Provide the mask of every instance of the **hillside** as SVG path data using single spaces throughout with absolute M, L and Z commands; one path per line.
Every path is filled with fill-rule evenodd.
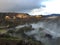
M 42 17 L 43 16 L 30 16 L 29 14 L 25 13 L 0 13 L 0 25 L 8 26 L 9 25 L 10 27 L 10 23 L 12 27 L 14 25 L 15 26 L 21 24 L 23 24 L 35 22 L 39 21 Z
M 32 16 L 26 13 L 0 13 L 0 45 L 10 45 L 8 44 L 13 45 L 37 45 L 49 44 L 50 42 L 51 41 L 52 41 L 53 38 L 51 38 L 55 36 L 56 37 L 60 35 L 58 34 L 55 35 L 56 32 L 57 34 L 57 32 L 60 33 L 59 29 L 60 31 L 60 16 L 52 15 L 48 16 L 48 15 L 46 16 L 44 15 L 45 16 L 41 15 L 36 16 L 38 15 Z M 54 31 L 55 33 L 53 33 L 51 32 Z M 46 39 L 47 36 L 48 39 Z M 51 40 L 49 40 L 50 38 Z M 47 31 L 47 29 L 48 29 L 48 30 Z M 44 31 L 45 31 L 45 32 L 44 33 Z M 44 41 L 43 42 L 43 40 L 44 40 Z M 47 40 L 47 41 L 46 42 L 46 40 Z M 3 42 L 3 43 L 2 44 L 2 42 Z M 47 42 L 48 42 L 48 43 L 47 44 Z M 43 43 L 44 44 L 42 44 L 42 43 Z

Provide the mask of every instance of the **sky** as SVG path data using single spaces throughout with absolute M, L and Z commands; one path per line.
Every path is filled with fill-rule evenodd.
M 54 14 L 52 13 L 56 14 L 60 14 L 60 1 L 58 0 L 0 0 L 0 12 L 14 12 L 23 13 L 27 13 L 31 15 L 43 15 Z

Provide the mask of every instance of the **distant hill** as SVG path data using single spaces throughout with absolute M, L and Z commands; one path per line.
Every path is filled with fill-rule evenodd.
M 60 14 L 53 14 L 49 15 L 44 15 L 48 17 L 49 16 L 60 16 Z

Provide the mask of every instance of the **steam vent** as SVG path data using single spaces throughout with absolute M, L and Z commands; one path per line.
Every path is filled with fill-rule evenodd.
M 0 13 L 0 45 L 50 45 L 55 44 L 53 45 L 57 44 L 55 45 L 60 45 L 60 39 L 59 41 L 60 37 L 59 39 L 60 35 L 60 30 L 59 32 L 60 28 L 60 18 L 59 14 L 43 15 L 35 15 L 33 16 L 26 13 Z M 57 15 L 59 16 L 56 16 Z

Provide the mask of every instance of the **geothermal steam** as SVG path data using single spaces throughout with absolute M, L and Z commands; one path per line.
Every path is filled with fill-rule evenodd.
M 25 35 L 32 36 L 37 40 L 42 42 L 46 45 L 54 45 L 52 44 L 57 45 L 58 45 L 58 41 L 57 43 L 58 39 L 59 36 L 60 38 L 60 19 L 50 19 L 52 20 L 48 20 L 46 23 L 46 21 L 40 22 L 33 24 L 35 23 L 31 24 L 32 26 L 35 30 L 29 31 L 24 33 L 27 34 Z M 49 34 L 52 35 L 52 39 L 50 39 L 47 37 L 45 37 L 45 34 Z M 39 29 L 42 28 L 44 30 Z M 56 42 L 56 40 L 57 40 L 57 41 Z M 60 41 L 60 40 L 59 39 L 59 41 Z M 59 42 L 59 44 L 60 44 L 60 43 Z

